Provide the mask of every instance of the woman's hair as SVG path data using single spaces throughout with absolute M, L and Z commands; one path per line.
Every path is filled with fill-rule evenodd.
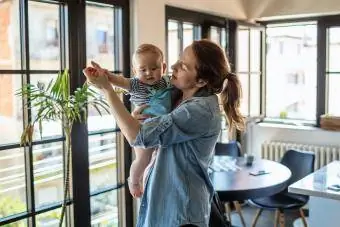
M 158 56 L 162 63 L 164 61 L 164 57 L 163 53 L 160 48 L 152 44 L 145 43 L 138 46 L 134 53 L 132 58 L 133 60 L 133 66 L 136 62 L 136 57 L 142 54 L 148 53 L 152 53 Z
M 220 93 L 222 105 L 226 115 L 230 132 L 234 126 L 241 131 L 244 129 L 244 119 L 240 111 L 241 86 L 240 81 L 237 75 L 231 72 L 230 64 L 222 48 L 216 44 L 208 40 L 193 41 L 192 48 L 196 58 L 196 62 L 197 80 L 201 79 L 206 82 L 208 90 L 216 94 Z

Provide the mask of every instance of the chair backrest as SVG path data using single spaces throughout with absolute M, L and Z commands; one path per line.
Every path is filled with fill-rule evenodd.
M 236 157 L 241 156 L 241 147 L 239 142 L 237 141 L 231 141 L 227 143 L 216 143 L 215 150 L 215 155 L 218 156 L 224 156 L 228 155 L 229 156 Z
M 282 164 L 289 168 L 291 171 L 292 175 L 288 182 L 288 186 L 289 185 L 301 179 L 314 171 L 314 164 L 315 156 L 313 152 L 299 151 L 293 150 L 291 149 L 286 152 L 282 158 L 280 162 Z

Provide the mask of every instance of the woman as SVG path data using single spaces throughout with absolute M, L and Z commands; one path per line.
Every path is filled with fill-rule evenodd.
M 243 119 L 239 111 L 241 89 L 238 77 L 231 73 L 229 64 L 222 49 L 212 42 L 206 40 L 195 41 L 184 50 L 180 60 L 172 66 L 173 72 L 171 84 L 182 92 L 178 105 L 171 113 L 150 119 L 142 124 L 131 116 L 114 92 L 102 68 L 95 66 L 95 70 L 90 67 L 84 69 L 84 73 L 90 83 L 101 89 L 107 99 L 118 125 L 131 146 L 144 148 L 159 147 L 156 159 L 147 177 L 145 191 L 141 200 L 141 204 L 137 226 L 142 227 L 160 227 L 188 226 L 208 227 L 210 211 L 210 204 L 214 190 L 207 171 L 213 157 L 213 152 L 221 127 L 220 110 L 216 94 L 221 93 L 221 99 L 227 118 L 230 127 L 243 128 Z

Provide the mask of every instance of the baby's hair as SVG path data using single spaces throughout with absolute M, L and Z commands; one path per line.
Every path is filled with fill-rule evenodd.
M 160 48 L 152 44 L 144 43 L 146 44 L 140 44 L 142 45 L 138 46 L 133 55 L 133 65 L 136 61 L 136 57 L 139 55 L 146 53 L 151 53 L 156 54 L 160 59 L 162 63 L 164 61 L 164 57 L 163 53 Z

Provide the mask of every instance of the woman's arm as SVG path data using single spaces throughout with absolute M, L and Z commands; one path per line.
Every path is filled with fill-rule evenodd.
M 84 75 L 87 77 L 88 82 L 100 89 L 105 96 L 107 100 L 110 107 L 111 112 L 115 119 L 121 131 L 128 141 L 130 143 L 135 140 L 141 126 L 138 120 L 134 119 L 127 110 L 121 101 L 118 96 L 114 91 L 112 87 L 109 83 L 108 78 L 103 69 L 98 66 L 95 66 L 97 76 L 93 75 L 89 67 L 83 70 Z

